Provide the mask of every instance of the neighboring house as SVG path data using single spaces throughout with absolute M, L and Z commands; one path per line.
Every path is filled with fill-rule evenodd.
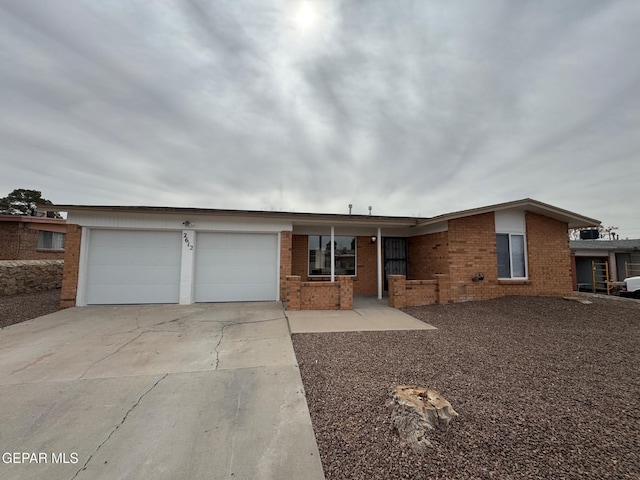
M 62 305 L 222 302 L 231 301 L 284 301 L 288 309 L 351 308 L 353 295 L 379 295 L 389 288 L 389 303 L 394 306 L 486 299 L 509 295 L 569 295 L 572 291 L 571 262 L 568 235 L 568 228 L 599 226 L 599 221 L 530 199 L 526 199 L 428 218 L 224 210 L 190 208 L 56 205 L 54 210 L 68 212 L 68 223 Z
M 0 215 L 0 260 L 27 260 L 64 259 L 66 228 L 66 221 L 63 219 L 32 216 L 8 215 Z
M 572 259 L 572 266 L 574 285 L 575 290 L 594 291 L 594 266 L 596 278 L 595 290 L 605 290 L 631 276 L 640 275 L 640 239 L 624 240 L 599 240 L 572 240 L 570 244 Z

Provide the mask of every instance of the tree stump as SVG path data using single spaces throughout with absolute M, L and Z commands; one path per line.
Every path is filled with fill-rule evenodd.
M 426 436 L 427 432 L 439 428 L 447 428 L 451 420 L 458 415 L 447 400 L 434 390 L 416 386 L 406 386 L 402 385 L 396 387 L 388 404 L 392 411 L 391 415 L 392 427 L 398 434 L 402 442 L 408 443 L 414 452 L 420 452 L 434 446 Z

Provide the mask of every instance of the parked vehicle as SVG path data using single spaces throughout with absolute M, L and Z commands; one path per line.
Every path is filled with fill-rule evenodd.
M 634 276 L 636 277 L 625 278 L 623 286 L 620 292 L 620 297 L 635 298 L 640 299 L 640 276 Z

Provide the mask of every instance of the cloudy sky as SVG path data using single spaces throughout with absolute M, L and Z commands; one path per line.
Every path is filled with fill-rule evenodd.
M 86 0 L 44 1 L 4 0 L 0 2 L 0 197 L 17 188 L 37 189 L 55 203 L 183 206 L 344 213 L 352 202 L 353 212 L 366 214 L 370 204 L 374 214 L 428 216 L 530 197 L 619 226 L 619 235 L 640 238 L 640 2 L 633 0 L 376 1 L 214 0 Z

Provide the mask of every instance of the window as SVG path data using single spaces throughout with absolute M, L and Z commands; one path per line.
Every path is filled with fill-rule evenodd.
M 38 231 L 38 242 L 37 249 L 54 250 L 63 250 L 65 243 L 65 234 L 63 233 L 43 231 Z
M 524 235 L 518 234 L 496 234 L 497 257 L 498 265 L 498 278 L 504 279 L 517 278 L 527 278 L 526 268 L 525 247 Z
M 309 276 L 331 275 L 331 235 L 311 235 L 308 237 L 309 247 Z M 356 275 L 356 238 L 352 236 L 334 236 L 335 254 L 335 275 Z

